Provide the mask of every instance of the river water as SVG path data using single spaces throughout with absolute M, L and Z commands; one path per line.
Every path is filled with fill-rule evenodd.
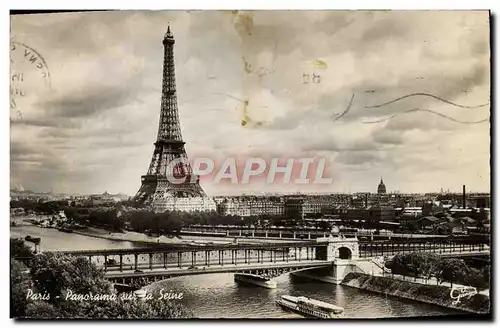
M 165 288 L 164 292 L 184 293 L 183 300 L 176 300 L 184 304 L 199 318 L 283 318 L 289 313 L 276 305 L 275 301 L 283 294 L 308 297 L 328 302 L 344 307 L 345 318 L 378 318 L 397 317 L 434 316 L 456 314 L 460 312 L 432 305 L 372 293 L 344 286 L 310 281 L 288 275 L 284 275 L 276 278 L 278 289 L 268 289 L 257 287 L 240 285 L 234 282 L 234 276 L 228 273 L 178 277 L 163 281 L 149 287 L 156 289 Z M 114 241 L 98 238 L 60 232 L 54 229 L 46 229 L 33 226 L 11 227 L 11 236 L 22 238 L 28 235 L 42 238 L 41 251 L 58 250 L 82 250 L 112 248 L 134 248 L 142 245 L 132 242 Z

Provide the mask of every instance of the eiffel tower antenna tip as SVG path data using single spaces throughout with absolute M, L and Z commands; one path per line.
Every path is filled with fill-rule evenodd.
M 173 38 L 173 35 L 170 29 L 170 21 L 168 24 L 167 33 L 165 35 L 166 38 Z

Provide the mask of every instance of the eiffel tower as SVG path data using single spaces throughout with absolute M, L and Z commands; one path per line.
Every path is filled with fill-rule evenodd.
M 194 175 L 188 161 L 182 137 L 178 112 L 175 80 L 174 49 L 175 41 L 169 25 L 163 41 L 164 49 L 163 78 L 161 105 L 161 109 L 157 139 L 154 144 L 155 148 L 147 174 L 141 177 L 142 184 L 134 199 L 135 205 L 156 209 L 165 200 L 169 198 L 188 197 L 207 197 L 199 184 L 199 176 Z M 185 178 L 183 183 L 177 182 Z

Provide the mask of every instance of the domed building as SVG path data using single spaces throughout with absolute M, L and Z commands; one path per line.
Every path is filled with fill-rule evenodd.
M 378 186 L 377 193 L 380 194 L 386 194 L 386 187 L 384 183 L 382 177 L 381 180 Z

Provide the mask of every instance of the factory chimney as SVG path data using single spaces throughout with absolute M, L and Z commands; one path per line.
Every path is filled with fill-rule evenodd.
M 466 207 L 466 187 L 467 186 L 463 185 L 463 190 L 462 201 L 463 209 L 467 208 Z

